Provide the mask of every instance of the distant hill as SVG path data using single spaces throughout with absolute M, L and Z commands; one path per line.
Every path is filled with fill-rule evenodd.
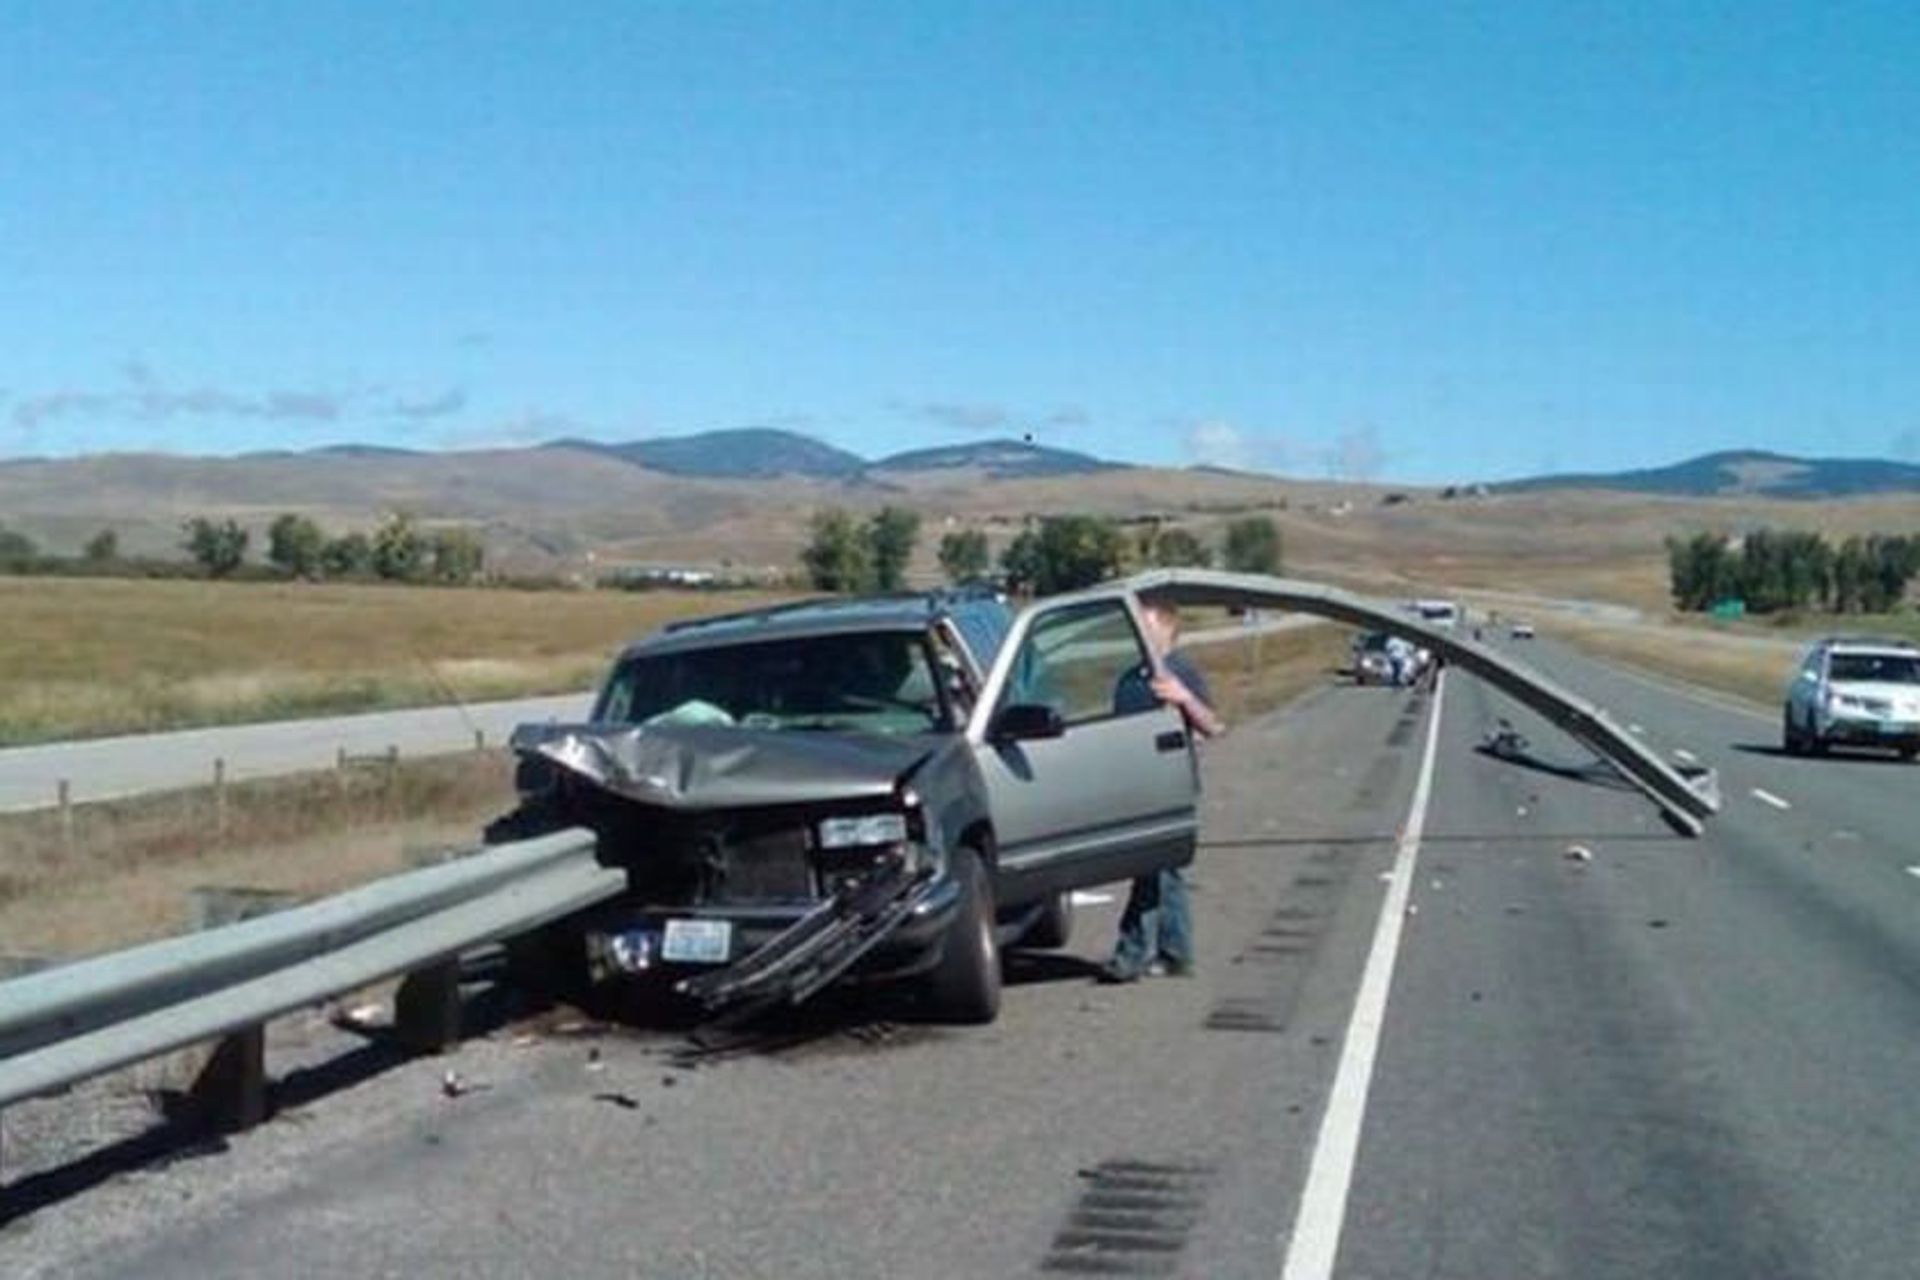
M 1125 465 L 1108 461 L 1083 453 L 1040 446 L 1016 440 L 1004 439 L 930 448 L 894 454 L 872 464 L 872 471 L 885 472 L 956 470 L 977 470 L 994 479 L 1068 475 L 1123 469 Z
M 1877 459 L 1809 459 L 1756 450 L 1714 452 L 1665 467 L 1609 473 L 1574 473 L 1533 477 L 1488 485 L 1491 492 L 1524 493 L 1551 490 L 1605 490 L 1689 497 L 1767 497 L 1804 499 L 1837 498 L 1920 491 L 1920 465 Z
M 867 465 L 864 458 L 797 432 L 768 428 L 747 428 L 716 431 L 614 444 L 574 439 L 553 441 L 547 448 L 568 448 L 613 457 L 665 474 L 694 477 L 748 479 L 799 476 L 828 479 L 851 477 Z

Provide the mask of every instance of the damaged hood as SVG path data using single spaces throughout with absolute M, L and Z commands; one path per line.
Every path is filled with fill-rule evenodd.
M 928 736 L 888 736 L 684 725 L 628 726 L 538 724 L 516 728 L 510 744 L 518 754 L 543 758 L 611 793 L 639 802 L 679 809 L 758 806 L 885 797 L 937 749 L 943 738 Z

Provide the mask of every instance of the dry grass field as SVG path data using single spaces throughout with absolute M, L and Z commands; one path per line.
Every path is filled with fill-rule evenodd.
M 777 597 L 740 593 L 569 591 L 538 592 L 335 584 L 0 578 L 0 673 L 0 744 L 185 726 L 568 691 L 585 687 L 602 673 L 611 652 L 627 639 L 672 618 L 750 607 Z
M 306 897 L 329 894 L 409 867 L 420 851 L 476 845 L 483 824 L 513 803 L 508 754 L 493 750 L 234 784 L 226 789 L 223 835 L 211 786 L 73 807 L 70 832 L 54 809 L 0 816 L 0 938 L 9 954 L 73 956 L 177 933 L 190 927 L 190 892 L 204 886 L 278 890 Z

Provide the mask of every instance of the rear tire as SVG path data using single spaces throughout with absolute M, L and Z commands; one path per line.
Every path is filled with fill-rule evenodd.
M 1067 946 L 1071 938 L 1074 915 L 1071 891 L 1062 891 L 1048 901 L 1021 941 L 1024 946 L 1042 949 L 1057 949 Z
M 961 905 L 944 941 L 941 958 L 926 980 L 926 989 L 933 1014 L 942 1021 L 965 1024 L 990 1024 L 998 1014 L 1001 990 L 1001 971 L 991 887 L 978 852 L 962 848 L 953 853 L 951 872 L 961 888 Z

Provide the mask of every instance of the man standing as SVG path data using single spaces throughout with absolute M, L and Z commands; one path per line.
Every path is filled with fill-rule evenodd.
M 1190 905 L 1184 871 L 1176 866 L 1135 879 L 1122 918 L 1113 957 L 1101 972 L 1101 981 L 1117 983 L 1133 982 L 1147 972 L 1189 977 L 1194 967 Z M 1214 737 L 1223 732 L 1226 725 L 1212 707 L 1207 682 L 1189 659 L 1175 648 L 1180 622 L 1176 607 L 1153 601 L 1142 606 L 1145 638 L 1153 656 L 1153 671 L 1144 684 L 1154 700 L 1178 709 L 1189 733 L 1197 739 Z M 1116 708 L 1123 709 L 1133 701 L 1127 681 L 1116 695 Z

